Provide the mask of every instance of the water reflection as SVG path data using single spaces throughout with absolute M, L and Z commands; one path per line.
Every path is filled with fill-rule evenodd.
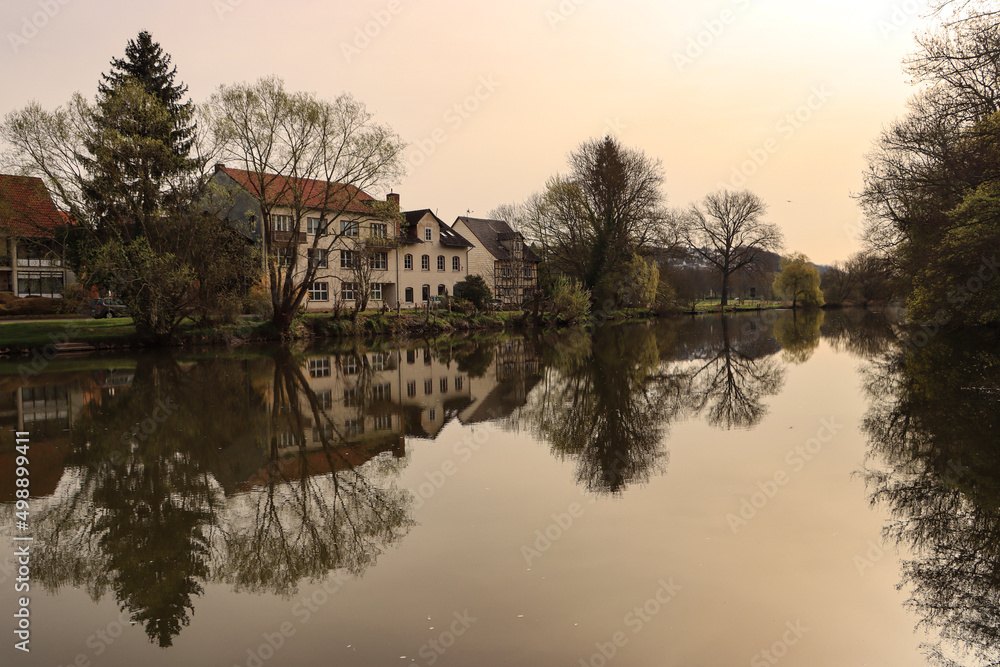
M 520 336 L 502 335 L 436 339 L 400 347 L 374 344 L 324 349 L 285 348 L 89 359 L 53 363 L 50 371 L 23 381 L 16 373 L 0 376 L 0 416 L 7 437 L 14 430 L 31 430 L 37 545 L 33 573 L 46 588 L 79 587 L 95 599 L 111 596 L 156 645 L 168 647 L 187 624 L 207 583 L 222 583 L 236 590 L 291 596 L 304 581 L 320 582 L 336 571 L 361 576 L 414 527 L 412 496 L 397 483 L 417 439 L 434 439 L 452 421 L 467 425 L 490 421 L 504 429 L 529 431 L 558 457 L 574 462 L 576 482 L 593 494 L 619 494 L 666 471 L 670 426 L 684 419 L 703 419 L 717 429 L 750 429 L 766 418 L 768 398 L 782 389 L 787 363 L 806 363 L 823 338 L 862 355 L 884 350 L 892 330 L 876 319 L 842 322 L 853 315 L 787 312 L 676 319 L 656 323 Z M 13 443 L 4 442 L 0 454 L 0 509 L 5 516 L 13 511 Z
M 919 349 L 896 349 L 868 365 L 865 384 L 872 404 L 865 421 L 875 465 L 867 474 L 873 502 L 888 506 L 893 520 L 885 529 L 886 537 L 912 550 L 915 556 L 903 564 L 903 583 L 910 592 L 909 603 L 921 617 L 922 623 L 941 637 L 927 648 L 936 665 L 958 665 L 970 658 L 981 664 L 997 664 L 1000 658 L 1000 434 L 1000 356 L 995 339 L 950 338 L 941 334 Z

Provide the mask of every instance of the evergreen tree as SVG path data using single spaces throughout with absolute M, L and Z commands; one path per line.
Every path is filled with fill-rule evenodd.
M 160 101 L 174 121 L 174 126 L 163 140 L 172 146 L 178 157 L 187 158 L 193 142 L 195 127 L 192 122 L 193 106 L 190 100 L 183 101 L 188 89 L 183 83 L 175 83 L 176 66 L 171 67 L 171 56 L 163 51 L 159 43 L 153 41 L 149 31 L 141 31 L 135 39 L 128 42 L 125 52 L 125 58 L 113 58 L 111 62 L 111 73 L 102 74 L 102 80 L 99 84 L 99 97 L 105 98 L 114 90 L 120 88 L 128 79 L 135 82 Z

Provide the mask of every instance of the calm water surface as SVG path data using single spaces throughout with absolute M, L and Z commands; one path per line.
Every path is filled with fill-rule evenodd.
M 286 665 L 849 666 L 979 665 L 1000 659 L 1000 548 L 1000 354 L 995 343 L 938 337 L 912 345 L 892 318 L 865 312 L 772 313 L 682 320 L 535 336 L 481 336 L 351 348 L 236 349 L 56 360 L 38 375 L 19 373 L 17 362 L 0 365 L 0 492 L 3 665 Z M 13 550 L 16 428 L 31 433 L 31 653 L 14 650 Z

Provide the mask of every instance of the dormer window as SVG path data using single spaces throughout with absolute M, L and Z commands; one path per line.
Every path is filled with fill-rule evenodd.
M 521 244 L 520 240 L 515 240 L 514 246 L 515 252 L 520 252 L 521 248 Z
M 429 242 L 432 241 L 432 230 L 429 226 L 424 229 L 424 240 Z

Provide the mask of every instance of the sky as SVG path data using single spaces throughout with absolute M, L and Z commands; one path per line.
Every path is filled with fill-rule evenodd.
M 783 228 L 786 251 L 805 252 L 814 262 L 829 264 L 862 248 L 857 236 L 860 212 L 852 195 L 861 190 L 865 159 L 881 129 L 905 113 L 905 101 L 915 92 L 901 63 L 915 49 L 914 34 L 931 26 L 924 0 L 711 0 L 704 2 L 617 0 L 507 0 L 495 3 L 443 0 L 176 0 L 169 3 L 109 0 L 4 0 L 0 6 L 0 115 L 36 100 L 49 109 L 64 103 L 77 91 L 91 98 L 112 57 L 122 57 L 127 41 L 145 28 L 170 55 L 194 102 L 204 102 L 218 86 L 278 75 L 290 90 L 310 91 L 327 100 L 347 91 L 406 140 L 407 176 L 390 185 L 406 210 L 428 208 L 450 224 L 458 215 L 484 216 L 498 204 L 522 201 L 556 173 L 567 173 L 567 155 L 586 140 L 612 133 L 624 144 L 662 162 L 667 205 L 683 209 L 721 187 L 751 189 L 768 203 L 768 219 Z

